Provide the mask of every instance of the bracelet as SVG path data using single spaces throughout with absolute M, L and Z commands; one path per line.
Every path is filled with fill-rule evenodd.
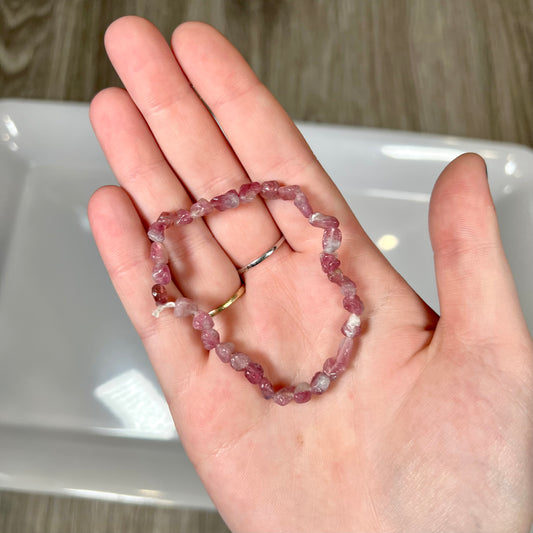
M 153 315 L 157 318 L 164 309 L 173 308 L 177 318 L 192 317 L 192 327 L 200 332 L 202 344 L 206 350 L 214 350 L 221 361 L 229 364 L 235 370 L 243 373 L 247 380 L 258 387 L 265 399 L 272 399 L 277 405 L 286 405 L 290 402 L 304 403 L 326 391 L 334 380 L 347 370 L 356 338 L 361 334 L 361 317 L 364 307 L 358 295 L 355 283 L 341 272 L 337 251 L 341 244 L 342 236 L 337 218 L 313 211 L 307 198 L 298 185 L 281 186 L 277 181 L 250 182 L 241 186 L 238 192 L 233 189 L 208 201 L 202 198 L 192 205 L 189 210 L 181 209 L 174 212 L 163 212 L 148 230 L 148 236 L 152 242 L 150 255 L 154 264 L 152 277 L 155 284 L 151 289 L 156 305 Z M 320 255 L 320 264 L 329 281 L 339 286 L 343 299 L 343 306 L 350 314 L 340 329 L 343 336 L 335 356 L 325 360 L 322 370 L 315 373 L 310 381 L 275 389 L 271 382 L 264 374 L 263 368 L 246 354 L 235 350 L 233 342 L 221 342 L 212 316 L 226 308 L 244 293 L 244 282 L 236 294 L 219 307 L 209 313 L 204 311 L 188 298 L 178 298 L 174 301 L 169 301 L 166 286 L 172 281 L 168 261 L 168 254 L 164 246 L 165 230 L 172 225 L 181 226 L 192 223 L 194 219 L 204 217 L 215 210 L 224 211 L 254 200 L 258 195 L 266 200 L 280 199 L 292 202 L 312 226 L 323 229 L 322 244 L 323 251 Z M 279 240 L 269 254 L 279 246 Z M 259 263 L 251 262 L 252 267 Z

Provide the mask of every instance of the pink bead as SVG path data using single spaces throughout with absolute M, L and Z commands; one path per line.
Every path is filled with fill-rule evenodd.
M 343 281 L 344 277 L 340 269 L 337 269 L 332 272 L 329 272 L 327 275 L 328 279 L 333 283 L 340 285 Z
M 194 302 L 189 299 L 185 298 L 178 298 L 175 302 L 174 315 L 179 318 L 190 316 L 194 314 L 194 313 L 198 311 L 198 307 Z
M 263 377 L 261 381 L 259 383 L 259 387 L 265 399 L 269 399 L 272 398 L 275 392 L 272 384 L 267 378 Z
M 211 316 L 207 312 L 199 310 L 194 316 L 192 323 L 193 328 L 197 330 L 211 329 L 214 325 L 214 322 Z
M 296 198 L 296 194 L 302 191 L 298 185 L 291 185 L 289 186 L 281 186 L 278 190 L 278 194 L 280 199 L 285 200 L 293 200 Z
M 193 218 L 188 210 L 184 209 L 179 209 L 176 213 L 176 215 L 174 224 L 179 225 L 185 225 L 191 223 L 193 220 Z
M 272 400 L 279 405 L 284 406 L 291 402 L 294 398 L 294 391 L 295 387 L 293 386 L 283 388 L 273 394 Z
M 325 361 L 323 368 L 324 373 L 330 377 L 330 379 L 335 379 L 342 373 L 346 371 L 352 351 L 353 351 L 354 341 L 352 338 L 345 337 L 341 342 L 339 346 L 336 358 L 330 358 Z
M 270 200 L 271 199 L 277 199 L 278 197 L 279 184 L 276 180 L 267 181 L 263 182 L 261 192 L 261 196 L 266 199 Z
M 167 263 L 169 258 L 168 253 L 164 245 L 160 242 L 152 242 L 150 250 L 150 256 L 154 263 Z
M 322 269 L 326 274 L 328 274 L 336 270 L 340 266 L 340 262 L 336 256 L 326 252 L 320 253 L 320 261 Z
M 310 384 L 312 393 L 317 394 L 321 394 L 327 390 L 330 384 L 330 378 L 323 372 L 317 372 L 313 377 Z
M 340 282 L 340 287 L 342 295 L 346 297 L 354 297 L 357 291 L 357 288 L 355 284 L 351 279 L 346 276 L 343 276 L 343 279 L 341 283 Z
M 176 220 L 177 214 L 176 212 L 162 212 L 159 217 L 158 216 L 157 222 L 164 224 L 166 228 L 174 224 Z
M 167 263 L 159 263 L 153 266 L 152 277 L 153 281 L 157 284 L 166 285 L 171 282 L 171 274 Z
M 264 372 L 262 366 L 254 362 L 249 362 L 244 371 L 244 374 L 250 383 L 255 384 L 259 384 L 263 378 L 263 374 Z
M 311 399 L 312 395 L 311 387 L 308 383 L 300 383 L 295 387 L 294 392 L 294 401 L 297 403 L 306 403 Z
M 323 367 L 323 371 L 331 380 L 335 380 L 341 374 L 346 371 L 346 367 L 337 363 L 336 359 L 332 357 L 327 359 L 324 363 Z
M 247 367 L 250 362 L 250 358 L 246 354 L 239 352 L 234 352 L 231 356 L 230 360 L 230 364 L 234 370 L 243 371 Z
M 152 295 L 157 306 L 158 305 L 163 305 L 167 303 L 168 301 L 168 295 L 166 287 L 160 284 L 157 284 L 152 287 Z
M 210 213 L 214 210 L 214 206 L 207 200 L 202 198 L 192 205 L 190 209 L 190 213 L 192 218 L 196 218 L 203 217 Z
M 216 330 L 212 329 L 203 329 L 201 333 L 201 340 L 206 350 L 210 350 L 216 347 L 220 342 L 220 338 L 219 334 Z
M 338 250 L 341 244 L 342 238 L 341 229 L 335 227 L 325 229 L 322 240 L 323 250 L 328 253 L 333 253 Z
M 309 218 L 309 222 L 312 226 L 317 227 L 324 229 L 336 228 L 339 226 L 339 222 L 337 218 L 329 215 L 325 215 L 318 212 L 314 212 Z
M 215 351 L 218 356 L 223 363 L 229 363 L 232 355 L 235 349 L 235 345 L 229 341 L 225 343 L 221 343 L 216 346 Z
M 239 198 L 241 202 L 245 203 L 250 202 L 255 199 L 257 195 L 261 192 L 262 188 L 261 183 L 255 182 L 247 183 L 241 185 L 239 191 Z
M 354 339 L 346 337 L 341 340 L 337 353 L 336 362 L 342 364 L 347 365 L 350 359 L 353 350 L 354 344 Z
M 147 233 L 150 240 L 157 242 L 163 242 L 165 237 L 164 238 L 164 233 L 166 228 L 165 224 L 159 222 L 155 222 L 150 225 Z
M 312 215 L 312 208 L 306 196 L 303 192 L 299 192 L 295 195 L 294 204 L 307 219 Z
M 357 294 L 352 296 L 346 296 L 343 300 L 343 307 L 349 312 L 360 316 L 364 310 L 364 306 L 361 300 Z
M 348 337 L 353 338 L 361 334 L 361 330 L 360 323 L 361 325 L 360 317 L 355 314 L 351 314 L 342 327 L 341 330 L 344 336 Z
M 239 204 L 239 196 L 236 190 L 233 189 L 219 196 L 214 197 L 211 201 L 211 203 L 217 210 L 222 211 L 237 207 Z

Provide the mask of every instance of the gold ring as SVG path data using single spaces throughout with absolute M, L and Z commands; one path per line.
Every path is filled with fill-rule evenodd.
M 228 300 L 218 307 L 208 312 L 208 314 L 212 317 L 216 315 L 230 306 L 237 300 L 245 293 L 245 286 L 243 282 L 237 291 L 236 291 L 234 295 L 229 298 Z

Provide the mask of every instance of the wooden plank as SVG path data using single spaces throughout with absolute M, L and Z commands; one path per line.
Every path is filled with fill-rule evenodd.
M 202 510 L 120 503 L 70 497 L 62 497 L 40 494 L 30 494 L 6 491 L 0 491 L 0 532 L 5 533 L 86 533 L 126 532 L 131 533 L 224 533 L 230 531 L 216 512 Z
M 137 14 L 149 18 L 169 38 L 174 27 L 185 20 L 201 20 L 212 24 L 226 34 L 250 62 L 257 73 L 295 119 L 429 132 L 518 142 L 533 145 L 533 11 L 531 0 L 441 0 L 437 3 L 432 0 L 247 0 L 174 1 L 143 2 L 132 0 L 27 0 L 23 2 L 0 0 L 2 43 L 0 47 L 0 97 L 42 98 L 87 101 L 101 88 L 119 83 L 105 55 L 103 37 L 105 29 L 112 20 L 123 14 Z

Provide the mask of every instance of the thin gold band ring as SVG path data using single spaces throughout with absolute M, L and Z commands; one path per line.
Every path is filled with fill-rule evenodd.
M 216 315 L 229 307 L 245 293 L 245 286 L 243 282 L 238 290 L 226 301 L 218 307 L 208 312 L 208 314 L 212 317 Z

